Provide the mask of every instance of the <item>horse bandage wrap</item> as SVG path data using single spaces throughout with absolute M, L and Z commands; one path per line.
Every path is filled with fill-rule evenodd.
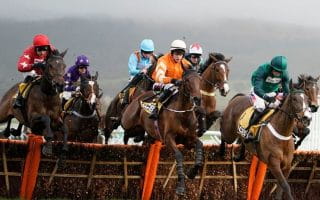
M 242 113 L 242 114 L 239 119 L 238 132 L 239 133 L 244 137 L 245 137 L 245 130 L 249 125 L 250 120 L 252 115 L 254 112 L 254 107 L 252 106 L 248 108 Z M 251 132 L 253 136 L 256 136 L 260 128 L 260 127 L 264 124 L 260 122 L 265 122 L 266 120 L 270 118 L 270 116 L 276 111 L 273 109 L 271 109 L 264 115 L 260 119 L 258 124 L 254 125 L 251 126 L 249 131 Z

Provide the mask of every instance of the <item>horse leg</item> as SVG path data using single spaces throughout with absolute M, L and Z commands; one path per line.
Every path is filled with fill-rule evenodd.
M 195 147 L 196 154 L 195 157 L 195 163 L 194 165 L 190 170 L 187 175 L 189 179 L 194 179 L 198 172 L 200 168 L 203 164 L 203 143 L 197 138 L 196 144 Z
M 1 130 L 0 135 L 4 135 L 7 139 L 10 135 L 11 129 L 10 130 L 11 124 L 11 122 L 13 117 L 10 117 L 7 122 L 7 124 L 6 128 L 2 131 Z
M 224 157 L 225 156 L 225 152 L 226 144 L 224 140 L 222 138 L 221 141 L 221 145 L 220 143 L 219 153 L 220 157 Z
M 280 187 L 277 188 L 279 188 L 277 193 L 276 198 L 277 199 L 281 200 L 282 198 L 282 191 L 284 191 L 290 200 L 293 200 L 293 196 L 292 196 L 290 187 L 287 181 L 285 176 L 286 175 L 287 177 L 288 175 L 290 170 L 290 166 L 284 169 L 284 172 L 284 173 L 282 172 L 280 165 L 280 160 L 276 158 L 272 157 L 271 156 L 268 166 L 269 169 L 273 175 L 277 180 Z M 280 189 L 282 190 L 279 190 Z
M 167 134 L 166 142 L 167 146 L 171 148 L 175 153 L 175 156 L 177 164 L 177 169 L 178 181 L 176 189 L 176 194 L 180 195 L 184 195 L 185 193 L 185 178 L 183 170 L 183 155 L 176 146 L 175 140 L 171 134 Z
M 240 145 L 240 152 L 234 157 L 233 158 L 234 161 L 237 162 L 238 162 L 244 159 L 245 157 L 245 146 L 242 142 Z
M 24 124 L 20 123 L 19 124 L 17 129 L 12 128 L 10 131 L 13 136 L 20 136 L 21 134 L 22 129 L 23 125 Z
M 303 128 L 301 135 L 302 135 L 295 145 L 295 149 L 297 149 L 301 144 L 305 138 L 309 135 L 310 131 L 311 130 L 307 128 Z
M 33 116 L 31 119 L 32 128 L 38 128 L 33 126 L 35 126 L 39 125 L 39 122 L 43 124 L 44 126 L 44 130 L 42 131 L 45 139 L 47 141 L 44 145 L 42 149 L 42 153 L 47 156 L 53 155 L 52 154 L 52 147 L 53 133 L 51 129 L 51 120 L 49 116 L 45 115 L 36 116 Z

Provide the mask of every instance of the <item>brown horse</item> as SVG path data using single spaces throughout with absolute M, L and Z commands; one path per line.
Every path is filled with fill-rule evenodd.
M 266 125 L 261 127 L 259 139 L 259 143 L 247 143 L 246 146 L 251 152 L 257 155 L 260 160 L 267 164 L 268 168 L 277 180 L 280 186 L 276 197 L 281 199 L 282 193 L 282 188 L 289 198 L 289 199 L 293 199 L 289 185 L 286 179 L 289 173 L 293 157 L 294 145 L 292 136 L 292 132 L 296 121 L 301 119 L 308 108 L 308 97 L 302 92 L 304 91 L 292 88 L 292 84 L 290 81 L 290 87 L 291 91 L 284 101 L 282 107 L 278 108 Z M 243 139 L 237 131 L 238 123 L 240 116 L 246 109 L 252 105 L 250 97 L 246 96 L 235 96 L 229 103 L 223 114 L 221 122 L 221 141 L 220 152 L 223 156 L 225 149 L 225 142 L 229 144 L 233 143 L 238 137 L 242 140 Z M 236 159 L 236 160 L 244 159 L 245 146 L 243 142 L 241 143 L 240 153 Z
M 309 100 L 309 106 L 311 110 L 311 112 L 317 112 L 319 106 L 318 102 L 319 88 L 317 83 L 320 77 L 314 78 L 311 76 L 304 75 L 300 75 L 298 78 L 298 83 L 294 85 L 296 87 L 304 90 L 305 94 L 308 96 Z M 294 130 L 294 135 L 300 137 L 298 138 L 300 139 L 295 142 L 295 149 L 296 149 L 300 146 L 302 142 L 306 137 L 309 133 L 310 130 L 306 128 L 310 125 L 311 120 L 311 116 L 309 117 L 304 117 L 303 120 L 298 122 Z
M 184 144 L 187 148 L 191 148 L 195 147 L 196 151 L 196 157 L 195 164 L 188 174 L 189 178 L 194 178 L 202 164 L 203 158 L 203 147 L 202 142 L 198 139 L 196 131 L 197 127 L 197 121 L 195 113 L 195 107 L 199 106 L 201 101 L 200 90 L 200 84 L 201 78 L 195 70 L 186 70 L 182 79 L 182 83 L 179 87 L 179 92 L 172 97 L 163 107 L 162 112 L 160 112 L 158 121 L 149 120 L 149 114 L 142 108 L 141 103 L 143 101 L 151 100 L 155 96 L 152 90 L 141 95 L 132 101 L 125 110 L 122 117 L 121 124 L 124 129 L 126 134 L 129 132 L 142 132 L 146 131 L 148 135 L 157 140 L 163 141 L 165 145 L 174 151 L 177 163 L 178 182 L 176 192 L 178 194 L 183 194 L 185 191 L 185 178 L 183 172 L 183 156 L 176 145 L 176 140 Z
M 105 117 L 105 127 L 104 132 L 106 139 L 106 143 L 110 137 L 113 130 L 117 128 L 120 124 L 122 115 L 122 113 L 126 107 L 122 105 L 122 100 L 119 92 L 110 103 L 107 109 Z M 153 86 L 154 81 L 151 77 L 152 73 L 154 70 L 156 66 L 156 62 L 158 58 L 162 56 L 162 55 L 155 57 L 153 54 L 153 58 L 155 61 L 151 67 L 150 66 L 146 74 L 140 74 L 144 77 L 137 84 L 133 92 L 130 96 L 129 98 L 129 102 L 130 102 L 138 96 L 143 93 L 152 89 L 152 84 Z M 124 144 L 127 144 L 129 138 L 125 136 L 124 140 Z
M 70 104 L 71 104 L 64 113 L 63 121 L 67 128 L 68 136 L 68 141 L 92 142 L 96 141 L 98 134 L 98 127 L 100 119 L 100 116 L 98 116 L 97 105 L 99 105 L 99 100 L 101 96 L 99 93 L 99 86 L 97 82 L 98 74 L 97 72 L 96 75 L 88 78 L 81 76 L 80 91 L 76 93 L 74 98 Z
M 31 88 L 26 101 L 25 107 L 21 109 L 14 109 L 13 106 L 14 100 L 13 96 L 18 93 L 18 84 L 15 85 L 5 93 L 0 102 L 0 123 L 8 122 L 9 126 L 12 118 L 16 118 L 21 124 L 32 128 L 42 123 L 45 127 L 43 135 L 47 142 L 43 149 L 43 153 L 49 155 L 52 153 L 52 144 L 53 134 L 52 130 L 59 130 L 64 132 L 64 145 L 63 149 L 67 151 L 67 138 L 60 115 L 62 111 L 61 106 L 61 102 L 58 94 L 63 91 L 64 81 L 63 75 L 64 75 L 66 66 L 63 59 L 67 51 L 60 54 L 58 50 L 54 50 L 47 58 L 44 73 L 40 80 Z M 10 132 L 10 126 L 5 129 Z
M 202 101 L 201 106 L 204 110 L 206 115 L 206 124 L 208 129 L 219 116 L 220 118 L 220 112 L 216 111 L 216 101 L 215 92 L 217 88 L 222 96 L 226 96 L 229 91 L 228 78 L 229 74 L 229 70 L 228 63 L 231 61 L 232 57 L 225 59 L 223 55 L 223 57 L 217 57 L 214 53 L 210 53 L 207 61 L 206 62 L 207 67 L 202 74 L 202 79 L 200 89 L 201 87 L 201 99 Z

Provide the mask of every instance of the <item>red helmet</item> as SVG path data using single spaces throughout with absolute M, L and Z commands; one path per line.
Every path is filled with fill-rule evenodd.
M 49 46 L 50 44 L 50 42 L 48 36 L 44 34 L 38 34 L 34 36 L 33 41 L 33 46 L 37 47 L 38 46 Z

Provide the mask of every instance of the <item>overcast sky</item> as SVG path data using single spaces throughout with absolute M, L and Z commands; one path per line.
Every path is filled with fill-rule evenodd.
M 89 18 L 98 16 L 102 17 L 125 18 L 142 21 L 165 22 L 169 20 L 173 23 L 179 23 L 179 20 L 188 21 L 195 23 L 224 18 L 253 19 L 287 23 L 315 27 L 320 27 L 320 0 L 306 0 L 302 1 L 296 0 L 232 0 L 163 0 L 75 0 L 1 0 L 0 13 L 0 18 L 7 18 L 19 20 L 37 20 L 67 17 L 84 17 Z

